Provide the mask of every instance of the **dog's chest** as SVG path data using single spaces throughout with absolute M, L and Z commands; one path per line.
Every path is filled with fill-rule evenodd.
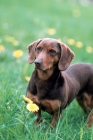
M 56 111 L 58 111 L 59 108 L 61 104 L 62 103 L 58 100 L 49 100 L 45 99 L 40 101 L 41 109 L 51 114 L 52 113 Z
M 58 96 L 57 92 L 58 93 L 59 86 L 58 88 L 57 85 L 55 81 L 49 82 L 44 82 L 46 81 L 42 82 L 38 82 L 40 81 L 36 82 L 36 88 L 37 90 L 36 95 L 39 100 L 46 99 L 53 100 L 58 99 L 57 94 Z

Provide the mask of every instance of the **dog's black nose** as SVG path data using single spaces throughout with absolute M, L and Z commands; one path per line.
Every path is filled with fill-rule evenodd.
M 39 62 L 35 62 L 35 63 L 36 66 L 40 66 L 40 63 Z
M 34 62 L 36 67 L 36 68 L 40 68 L 41 62 L 41 61 L 34 60 L 36 61 Z

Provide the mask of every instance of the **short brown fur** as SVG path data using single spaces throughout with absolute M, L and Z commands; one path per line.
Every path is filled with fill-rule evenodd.
M 68 46 L 61 42 L 55 39 L 48 38 L 44 38 L 36 41 L 32 43 L 28 46 L 29 53 L 28 54 L 28 62 L 31 63 L 35 62 L 35 69 L 33 73 L 27 88 L 27 92 L 26 94 L 28 98 L 29 98 L 35 103 L 39 106 L 39 111 L 36 113 L 38 117 L 35 123 L 36 124 L 40 123 L 41 117 L 41 110 L 43 110 L 51 114 L 52 115 L 51 126 L 55 126 L 57 120 L 60 115 L 61 118 L 62 112 L 66 107 L 68 105 L 76 98 L 79 104 L 87 114 L 89 114 L 93 108 L 93 65 L 91 64 L 87 64 L 81 63 L 70 66 L 69 66 L 71 62 L 74 57 L 74 54 Z M 93 124 L 93 114 L 92 112 L 89 116 L 87 126 L 89 127 L 92 122 Z

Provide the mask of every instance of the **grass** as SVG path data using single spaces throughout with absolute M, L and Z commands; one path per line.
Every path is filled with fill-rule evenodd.
M 44 112 L 42 113 L 44 120 L 39 126 L 34 127 L 34 121 L 36 118 L 33 113 L 29 113 L 26 109 L 25 104 L 22 97 L 26 92 L 26 88 L 28 83 L 25 79 L 26 76 L 31 76 L 33 69 L 33 65 L 29 65 L 27 62 L 27 48 L 28 44 L 39 38 L 49 37 L 53 38 L 60 39 L 68 45 L 74 52 L 76 56 L 72 63 L 83 62 L 87 62 L 92 63 L 93 61 L 93 5 L 91 4 L 84 6 L 78 3 L 72 2 L 66 0 L 64 1 L 59 0 L 35 1 L 37 0 L 32 1 L 26 0 L 28 1 L 22 0 L 18 1 L 12 0 L 4 1 L 6 0 L 1 0 L 0 3 L 0 45 L 4 45 L 5 51 L 0 51 L 0 139 L 3 140 L 38 140 L 36 139 L 45 140 L 93 140 L 93 127 L 86 129 L 87 116 L 83 112 L 81 108 L 80 108 L 75 100 L 70 104 L 70 106 L 65 109 L 62 120 L 59 120 L 57 125 L 55 129 L 50 128 L 49 124 L 51 117 L 50 115 Z M 23 56 L 18 59 L 14 58 L 13 53 L 16 49 L 21 49 L 23 52 Z M 51 28 L 56 32 L 51 35 L 49 31 Z M 71 46 L 71 40 L 68 40 L 73 38 L 74 42 Z M 78 40 L 83 45 L 77 45 Z M 13 37 L 13 39 L 8 40 L 9 37 Z

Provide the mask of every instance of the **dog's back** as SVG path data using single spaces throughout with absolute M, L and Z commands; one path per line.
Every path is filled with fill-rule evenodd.
M 76 98 L 81 107 L 83 108 L 85 112 L 89 112 L 87 108 L 91 110 L 93 109 L 93 65 L 89 64 L 83 64 L 81 63 L 69 66 L 71 62 L 74 57 L 74 54 L 69 47 L 65 44 L 57 40 L 49 38 L 45 38 L 36 41 L 32 43 L 28 46 L 28 62 L 30 63 L 34 62 L 35 64 L 35 70 L 29 83 L 27 90 L 27 97 L 31 99 L 33 102 L 38 104 L 40 108 L 38 112 L 37 111 L 38 117 L 36 121 L 37 124 L 40 120 L 41 116 L 41 110 L 45 110 L 52 115 L 51 126 L 55 126 L 59 113 L 61 117 L 62 112 L 67 105 Z M 90 118 L 89 123 L 93 122 L 93 119 L 90 119 L 93 117 L 93 113 Z M 60 114 L 59 111 L 59 107 L 60 109 Z
M 82 90 L 84 89 L 82 88 L 87 89 L 88 86 L 90 89 L 88 89 L 90 93 L 91 92 L 93 95 L 93 89 L 91 85 L 93 85 L 93 65 L 91 64 L 87 64 L 89 63 L 85 64 L 87 63 L 83 64 L 85 63 L 80 63 L 72 65 L 65 70 L 66 75 L 70 78 L 71 82 L 70 84 L 74 82 L 78 82 L 79 83 L 78 88 L 80 87 L 81 91 Z M 74 84 L 75 86 L 75 83 Z
M 66 75 L 68 80 L 66 81 L 69 81 L 68 84 L 72 90 L 70 90 L 71 93 L 69 94 L 73 96 L 70 97 L 69 95 L 69 104 L 72 100 L 74 95 L 75 97 L 76 95 L 76 98 L 78 103 L 83 109 L 85 113 L 90 114 L 88 119 L 87 126 L 87 127 L 91 127 L 90 126 L 93 121 L 93 113 L 90 113 L 93 108 L 93 66 L 92 64 L 88 64 L 80 63 L 79 64 L 75 64 L 70 66 L 66 71 L 65 69 L 65 73 Z
M 67 86 L 68 92 L 68 105 L 75 97 L 80 96 L 85 93 L 87 93 L 89 96 L 90 94 L 93 95 L 93 65 L 91 64 L 78 63 L 78 64 L 71 65 L 71 66 L 67 68 L 63 73 L 62 71 L 62 76 L 66 77 L 65 78 L 65 82 Z

